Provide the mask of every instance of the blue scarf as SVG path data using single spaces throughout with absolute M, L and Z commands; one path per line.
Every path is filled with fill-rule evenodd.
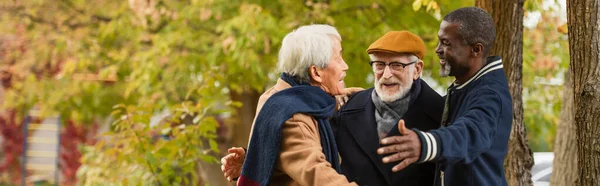
M 294 78 L 282 72 L 281 79 L 293 86 L 276 93 L 267 100 L 257 116 L 239 181 L 237 185 L 248 186 L 260 185 L 263 186 L 269 185 L 280 150 L 281 136 L 281 130 L 283 123 L 291 118 L 295 113 L 301 113 L 309 115 L 318 121 L 318 126 L 320 137 L 321 146 L 328 162 L 330 162 L 333 168 L 339 173 L 340 171 L 338 152 L 332 130 L 328 120 L 334 114 L 335 99 L 324 91 L 318 87 L 312 86 L 306 83 L 301 83 Z

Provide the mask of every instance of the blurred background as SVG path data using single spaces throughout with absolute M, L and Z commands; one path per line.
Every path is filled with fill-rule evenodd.
M 264 90 L 274 84 L 279 74 L 275 67 L 278 49 L 285 34 L 302 25 L 314 23 L 330 24 L 336 27 L 342 36 L 343 57 L 350 67 L 346 81 L 347 86 L 370 88 L 374 80 L 365 50 L 375 40 L 390 30 L 408 30 L 422 37 L 427 46 L 423 78 L 443 96 L 453 78 L 440 78 L 438 74 L 439 64 L 434 49 L 437 44 L 437 33 L 442 16 L 457 8 L 476 5 L 474 0 L 383 0 L 370 2 L 354 0 L 323 1 L 297 0 L 257 0 L 251 1 L 219 0 L 3 0 L 0 5 L 0 185 L 40 184 L 83 185 L 228 185 L 222 175 L 218 161 L 230 146 L 246 146 L 258 98 Z M 524 5 L 523 38 L 523 113 L 529 147 L 535 152 L 552 152 L 561 110 L 564 84 L 569 62 L 565 0 L 527 0 Z

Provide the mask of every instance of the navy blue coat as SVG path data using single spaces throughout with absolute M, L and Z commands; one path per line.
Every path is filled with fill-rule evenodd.
M 512 100 L 500 57 L 489 57 L 486 65 L 476 73 L 473 77 L 463 84 L 450 86 L 446 99 L 447 108 L 442 118 L 444 127 L 426 132 L 417 132 L 422 143 L 422 152 L 419 162 L 437 162 L 436 185 L 453 186 L 506 186 L 507 184 L 504 173 L 504 158 L 507 152 L 509 138 L 512 125 Z
M 433 184 L 435 169 L 435 163 L 430 163 L 414 164 L 399 172 L 392 172 L 392 167 L 399 162 L 384 164 L 382 161 L 383 156 L 377 154 L 376 150 L 380 147 L 379 138 L 377 134 L 377 125 L 375 119 L 375 114 L 376 110 L 371 97 L 373 88 L 355 94 L 332 119 L 331 125 L 335 136 L 342 163 L 341 164 L 342 173 L 346 176 L 348 180 L 364 186 L 408 185 L 415 186 L 421 185 L 430 186 Z M 416 99 L 409 107 L 406 113 L 402 116 L 408 128 L 415 128 L 426 131 L 439 127 L 442 113 L 444 100 L 439 94 L 432 89 L 423 81 L 419 81 L 421 86 L 421 90 Z M 396 126 L 387 136 L 400 135 Z

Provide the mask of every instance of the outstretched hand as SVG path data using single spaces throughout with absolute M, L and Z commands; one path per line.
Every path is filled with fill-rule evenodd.
M 398 129 L 402 136 L 394 136 L 385 138 L 381 140 L 381 144 L 386 146 L 378 149 L 377 153 L 382 155 L 385 154 L 391 154 L 391 155 L 384 157 L 382 161 L 385 163 L 400 161 L 402 161 L 392 168 L 392 171 L 395 172 L 399 171 L 405 168 L 411 164 L 417 162 L 421 154 L 421 144 L 419 139 L 417 135 L 414 131 L 407 129 L 405 126 L 404 120 L 400 120 L 398 124 Z
M 243 163 L 245 159 L 245 151 L 243 148 L 239 147 L 233 147 L 229 149 L 228 150 L 228 155 L 224 156 L 221 160 L 221 165 L 222 163 L 221 169 L 224 174 L 224 177 L 230 182 L 235 181 L 233 180 L 237 178 L 240 176 Z

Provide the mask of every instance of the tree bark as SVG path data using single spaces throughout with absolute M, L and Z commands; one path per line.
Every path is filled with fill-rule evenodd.
M 523 8 L 524 0 L 506 0 L 502 1 L 484 0 L 476 0 L 475 5 L 486 10 L 492 15 L 496 26 L 496 37 L 495 44 L 490 55 L 500 55 L 503 59 L 503 63 L 509 84 L 510 92 L 513 99 L 513 124 L 509 142 L 508 151 L 504 164 L 506 178 L 509 185 L 516 186 L 527 186 L 532 185 L 531 176 L 531 168 L 533 165 L 532 153 L 527 141 L 526 134 L 526 130 L 523 121 L 522 88 L 522 63 L 523 41 L 523 22 L 524 10 Z
M 600 16 L 598 0 L 569 0 L 567 4 L 568 31 L 571 68 L 570 72 L 573 76 L 573 85 L 575 126 L 577 138 L 577 157 L 579 178 L 576 185 L 600 185 L 600 76 L 600 45 L 599 38 L 600 30 L 598 17 Z
M 230 94 L 231 100 L 240 102 L 242 105 L 240 108 L 236 109 L 236 113 L 233 115 L 230 126 L 232 130 L 231 137 L 231 145 L 237 147 L 247 147 L 250 132 L 252 123 L 254 119 L 258 102 L 260 95 L 259 91 L 252 90 L 248 90 L 240 93 L 233 91 Z
M 553 172 L 552 170 L 551 185 L 558 186 L 575 185 L 578 178 L 579 178 L 577 170 L 577 155 L 576 134 L 574 122 L 573 107 L 573 88 L 572 90 L 573 81 L 572 77 L 568 71 L 565 76 L 566 81 L 564 85 L 563 94 L 563 104 L 561 109 L 560 120 L 558 126 L 556 138 L 554 146 L 554 158 L 552 166 Z

